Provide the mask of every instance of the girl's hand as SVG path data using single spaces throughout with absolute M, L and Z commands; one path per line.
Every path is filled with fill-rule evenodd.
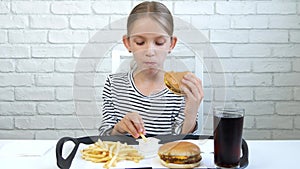
M 194 124 L 195 125 L 199 106 L 204 96 L 204 94 L 202 86 L 202 82 L 196 75 L 192 73 L 187 73 L 182 80 L 182 84 L 181 89 L 185 94 L 185 118 L 187 120 L 191 123 L 191 121 L 189 120 L 194 120 L 194 123 L 191 124 Z M 192 127 L 194 126 L 189 126 Z
M 119 133 L 123 134 L 127 133 L 131 134 L 134 138 L 138 138 L 140 136 L 140 132 L 141 133 L 145 134 L 144 124 L 142 119 L 140 115 L 138 113 L 134 112 L 130 113 L 128 113 L 114 126 L 113 133 L 111 134 Z

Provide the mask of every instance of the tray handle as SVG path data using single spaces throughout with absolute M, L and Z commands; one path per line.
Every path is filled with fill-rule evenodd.
M 79 143 L 78 139 L 69 137 L 63 137 L 57 142 L 56 147 L 56 152 L 57 166 L 61 169 L 69 169 L 75 156 L 79 146 L 80 142 Z M 64 159 L 62 156 L 62 150 L 65 142 L 67 142 L 68 141 L 72 141 L 75 145 L 73 149 L 67 158 Z

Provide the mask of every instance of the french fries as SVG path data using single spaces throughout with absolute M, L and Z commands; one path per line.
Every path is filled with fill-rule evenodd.
M 92 145 L 82 150 L 81 149 L 82 157 L 83 159 L 89 161 L 97 163 L 105 163 L 103 167 L 106 168 L 115 167 L 117 162 L 123 160 L 130 160 L 135 162 L 139 162 L 140 160 L 144 158 L 138 151 L 137 149 L 129 145 L 120 143 L 121 142 L 101 141 L 100 139 Z
M 140 133 L 141 138 L 146 142 L 147 142 L 147 139 L 144 134 Z

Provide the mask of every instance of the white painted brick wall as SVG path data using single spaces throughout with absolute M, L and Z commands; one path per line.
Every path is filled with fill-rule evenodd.
M 287 44 L 289 45 L 284 44 L 282 45 L 275 45 L 272 49 L 272 54 L 273 52 L 272 56 L 275 57 L 299 57 L 300 55 L 300 45 L 298 44 Z
M 47 87 L 56 86 L 72 86 L 73 84 L 74 79 L 74 75 L 72 74 L 44 74 L 42 75 L 37 75 L 36 78 L 36 85 L 39 86 L 49 86 Z
M 78 16 L 74 16 L 70 18 L 70 27 L 74 29 L 99 29 L 104 27 L 108 25 L 109 23 L 109 16 Z
M 55 29 L 63 29 L 68 27 L 68 18 L 65 16 L 59 16 L 53 15 L 55 16 L 43 15 L 33 15 L 31 16 L 30 17 L 30 27 L 34 29 L 44 29 L 48 30 Z
M 290 42 L 294 42 L 299 43 L 300 41 L 300 35 L 299 31 L 292 31 L 288 32 L 291 34 L 289 34 L 290 40 L 289 38 Z
M 249 58 L 249 57 L 253 58 L 260 57 L 270 57 L 271 55 L 272 50 L 270 46 L 266 45 L 256 44 L 242 44 L 240 45 L 235 45 L 232 49 L 232 57 L 244 57 Z
M 13 72 L 15 69 L 15 65 L 13 60 L 8 60 L 2 59 L 0 63 L 0 72 Z
M 230 27 L 230 17 L 228 16 L 224 16 L 206 15 L 204 15 L 199 16 L 192 16 L 191 18 L 191 22 L 193 26 L 198 29 L 229 29 Z
M 8 38 L 7 39 L 7 35 L 6 31 L 0 31 L 0 45 L 2 43 L 6 43 Z
M 299 29 L 300 27 L 299 22 L 300 24 L 300 20 L 298 16 L 296 15 L 287 16 L 285 15 L 280 16 L 276 15 L 277 16 L 270 16 L 269 19 L 269 28 L 273 28 L 277 29 L 279 28 L 292 29 Z M 285 22 L 284 23 L 284 24 L 281 23 Z
M 220 42 L 227 43 L 247 43 L 249 40 L 249 31 L 245 30 L 212 30 L 210 33 L 210 42 L 215 43 L 222 43 Z
M 37 58 L 68 58 L 72 57 L 72 46 L 62 45 L 49 45 L 45 46 L 32 46 L 32 57 Z
M 9 2 L 5 2 L 1 1 L 0 4 L 0 12 L 1 14 L 5 14 L 9 13 L 10 9 L 10 3 Z
M 296 102 L 278 102 L 280 103 L 276 103 L 276 113 L 280 115 L 298 115 L 300 112 L 300 104 Z
M 231 19 L 231 28 L 240 29 L 251 29 L 255 28 L 259 29 L 266 28 L 264 29 L 268 28 L 268 16 L 266 15 L 241 15 L 243 16 L 237 15 L 239 16 L 232 16 Z
M 55 14 L 87 14 L 91 13 L 91 3 L 88 1 L 83 2 L 77 1 L 72 2 L 68 1 L 63 1 L 65 2 L 53 2 L 51 5 L 51 12 L 53 12 Z
M 17 16 L 9 15 L 10 16 L 1 15 L 0 18 L 0 28 L 5 28 L 9 29 L 18 28 L 26 28 L 24 27 L 28 26 L 28 17 L 26 16 L 21 16 L 15 15 Z
M 95 2 L 92 4 L 92 8 L 95 13 L 98 14 L 109 14 L 107 15 L 116 14 L 128 14 L 128 11 L 130 11 L 132 7 L 131 5 L 131 1 L 103 1 L 101 2 Z
M 12 88 L 0 88 L 0 100 L 3 101 L 14 101 L 14 89 Z
M 53 129 L 54 127 L 54 117 L 48 116 L 28 116 L 26 117 L 19 117 L 15 118 L 15 127 L 18 129 Z
M 0 129 L 14 129 L 14 119 L 11 117 L 0 117 Z
M 285 2 L 261 2 L 257 3 L 257 13 L 262 14 L 296 14 L 297 12 L 297 5 L 296 7 L 295 3 Z
M 49 2 L 37 1 L 14 1 L 16 2 L 12 2 L 12 6 L 11 9 L 13 13 L 18 14 L 48 14 L 50 13 L 49 6 Z
M 283 116 L 276 116 L 276 115 L 271 117 L 267 116 L 264 116 L 256 117 L 256 124 L 258 129 L 293 129 L 293 117 Z
M 270 74 L 252 74 L 244 73 L 242 74 L 236 74 L 235 79 L 235 85 L 238 86 L 258 86 L 271 86 L 272 84 L 272 75 Z
M 106 59 L 98 63 L 99 55 L 96 51 L 110 49 L 110 45 L 122 39 L 115 39 L 116 35 L 124 35 L 126 26 L 125 19 L 130 11 L 138 2 L 130 0 L 119 0 L 113 1 L 101 0 L 97 1 L 41 0 L 36 1 L 22 0 L 18 1 L 0 1 L 0 138 L 11 139 L 54 139 L 66 136 L 76 137 L 89 135 L 97 135 L 101 119 L 101 97 L 104 81 L 112 63 Z M 300 139 L 300 4 L 296 1 L 263 1 L 259 0 L 249 1 L 193 1 L 171 0 L 162 2 L 167 5 L 175 17 L 175 24 L 178 17 L 198 30 L 191 30 L 188 35 L 183 25 L 179 26 L 175 32 L 184 37 L 192 47 L 197 47 L 200 39 L 202 43 L 210 42 L 208 48 L 204 53 L 204 113 L 208 118 L 204 127 L 206 133 L 212 134 L 212 120 L 211 111 L 212 105 L 221 104 L 225 101 L 230 104 L 235 104 L 245 108 L 246 112 L 244 130 L 244 137 L 250 139 Z M 191 54 L 179 49 L 178 54 Z M 92 43 L 88 48 L 84 48 L 89 41 Z M 196 33 L 201 32 L 201 37 Z
M 292 73 L 286 74 L 280 73 L 282 74 L 275 74 L 274 77 L 274 85 L 277 86 L 299 86 L 300 84 L 300 73 Z
M 296 100 L 300 100 L 300 88 L 295 88 L 294 91 L 294 99 Z
M 73 98 L 73 88 L 63 87 L 57 87 L 55 92 L 56 96 L 57 101 L 58 100 L 65 101 L 69 101 L 73 100 L 74 96 Z
M 28 46 L 23 46 L 19 45 L 21 46 L 15 45 L 2 45 L 4 46 L 0 46 L 0 57 L 3 58 L 28 58 L 30 55 L 30 47 Z
M 254 14 L 256 11 L 256 3 L 246 2 L 241 2 L 235 1 L 230 3 L 222 2 L 216 2 L 216 9 L 215 9 L 217 14 Z
M 36 113 L 36 108 L 35 103 L 31 102 L 2 102 L 1 101 L 0 106 L 1 115 L 6 116 L 10 116 L 8 115 L 15 116 L 25 116 L 30 115 L 28 116 L 35 115 Z
M 49 72 L 53 72 L 54 70 L 54 60 L 52 59 L 18 59 L 16 63 L 16 72 Z
M 264 101 L 271 100 L 279 100 L 277 101 L 284 100 L 292 100 L 293 96 L 293 89 L 289 87 L 282 87 L 278 88 L 268 87 L 257 87 L 259 88 L 255 88 L 255 100 L 260 100 Z
M 87 31 L 68 31 L 64 30 L 62 31 L 49 31 L 49 42 L 52 43 L 87 43 L 88 41 L 89 36 Z
M 33 75 L 28 74 L 24 74 L 18 73 L 19 74 L 13 73 L 0 73 L 0 85 L 1 87 L 12 86 L 31 86 L 33 83 Z
M 174 14 L 209 14 L 214 14 L 214 2 L 204 1 L 195 2 L 191 2 L 187 3 L 182 1 L 178 1 L 180 2 L 175 3 L 174 10 Z
M 41 30 L 35 31 L 37 30 L 29 31 L 21 31 L 17 30 L 19 31 L 9 31 L 8 36 L 8 41 L 13 44 L 16 43 L 40 43 L 42 44 L 47 42 L 47 31 L 39 31 Z
M 223 101 L 225 99 L 227 101 L 249 101 L 253 100 L 253 89 L 251 88 L 226 88 L 226 90 L 225 91 L 222 87 L 221 89 L 216 88 L 215 91 L 215 100 L 218 101 Z
M 292 65 L 290 61 L 282 60 L 278 60 L 271 59 L 273 60 L 264 61 L 266 60 L 253 61 L 253 72 L 266 72 L 264 73 L 271 72 L 290 72 L 292 68 Z
M 249 39 L 250 43 L 287 43 L 288 41 L 288 31 L 280 30 L 254 30 L 249 32 Z
M 73 102 L 52 102 L 50 103 L 38 103 L 37 106 L 37 110 L 38 114 L 45 115 L 73 115 L 71 114 L 75 113 L 75 107 Z
M 55 99 L 54 90 L 53 88 L 42 88 L 22 87 L 23 88 L 19 88 L 15 89 L 15 99 L 18 101 L 52 101 Z

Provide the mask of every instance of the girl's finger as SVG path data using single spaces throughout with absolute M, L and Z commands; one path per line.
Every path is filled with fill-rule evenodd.
M 127 132 L 131 134 L 133 137 L 137 138 L 139 136 L 138 133 L 138 132 L 135 127 L 134 124 L 131 119 L 127 118 L 124 118 L 124 124 L 128 130 Z

